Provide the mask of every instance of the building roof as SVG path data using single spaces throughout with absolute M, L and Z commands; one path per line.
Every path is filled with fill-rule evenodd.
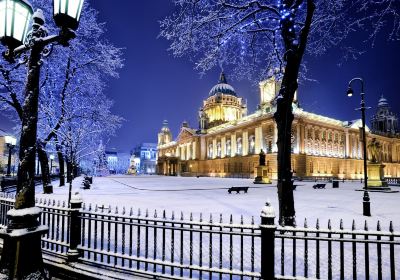
M 228 83 L 225 75 L 223 71 L 220 76 L 220 78 L 218 84 L 216 85 L 210 90 L 209 95 L 209 96 L 213 96 L 219 94 L 226 94 L 230 95 L 237 96 L 237 95 L 234 88 L 230 85 Z

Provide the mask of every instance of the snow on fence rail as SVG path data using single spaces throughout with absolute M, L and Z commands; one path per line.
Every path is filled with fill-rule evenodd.
M 43 252 L 66 256 L 76 243 L 81 257 L 68 261 L 130 273 L 138 272 L 175 279 L 195 278 L 200 279 L 261 279 L 273 279 L 269 275 L 275 275 L 275 279 L 397 279 L 400 275 L 400 232 L 395 232 L 391 222 L 387 231 L 382 231 L 380 222 L 372 231 L 366 223 L 363 229 L 356 229 L 354 222 L 351 229 L 344 229 L 342 222 L 335 231 L 329 222 L 326 228 L 320 228 L 318 220 L 315 228 L 309 228 L 305 220 L 304 227 L 283 227 L 274 225 L 274 216 L 267 222 L 262 219 L 262 225 L 244 224 L 242 216 L 237 222 L 232 216 L 226 221 L 220 217 L 197 217 L 171 214 L 167 217 L 165 211 L 160 214 L 122 209 L 91 206 L 78 209 L 69 209 L 64 202 L 56 202 L 52 200 L 36 200 L 37 205 L 43 210 L 40 223 L 49 226 L 49 231 L 42 239 Z M 14 197 L 10 195 L 0 194 L 0 227 L 4 227 L 8 224 L 6 214 L 14 205 Z

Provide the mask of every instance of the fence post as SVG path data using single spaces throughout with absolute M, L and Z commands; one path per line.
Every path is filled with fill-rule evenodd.
M 71 198 L 70 205 L 70 215 L 69 234 L 70 238 L 69 243 L 69 248 L 67 254 L 69 262 L 73 262 L 77 261 L 81 254 L 78 249 L 78 245 L 80 245 L 81 241 L 81 223 L 80 212 L 82 205 L 83 200 L 77 191 Z
M 275 233 L 276 229 L 275 220 L 275 211 L 269 201 L 263 208 L 261 212 L 261 279 L 268 280 L 275 279 Z

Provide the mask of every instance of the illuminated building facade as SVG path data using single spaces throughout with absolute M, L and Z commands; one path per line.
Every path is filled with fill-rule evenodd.
M 222 73 L 219 83 L 213 87 L 199 112 L 199 129 L 190 128 L 185 121 L 182 125 L 178 136 L 174 142 L 166 121 L 158 136 L 157 173 L 167 175 L 233 177 L 237 176 L 254 177 L 255 168 L 258 164 L 258 155 L 262 148 L 266 155 L 266 162 L 270 178 L 277 178 L 277 129 L 273 117 L 275 110 L 275 98 L 280 87 L 279 82 L 273 79 L 260 83 L 260 104 L 254 113 L 246 115 L 247 111 L 246 106 Z M 301 177 L 316 176 L 336 177 L 350 179 L 363 179 L 363 162 L 362 145 L 359 129 L 361 125 L 361 120 L 346 122 L 307 112 L 298 107 L 297 96 L 293 105 L 295 117 L 292 128 L 292 170 L 295 176 Z M 375 138 L 382 146 L 381 158 L 385 166 L 385 177 L 400 177 L 400 138 L 397 132 L 397 121 L 393 121 L 394 114 L 390 113 L 390 122 L 394 128 L 388 133 L 373 133 L 367 128 L 367 142 Z M 380 106 L 387 104 L 380 99 Z M 378 114 L 383 114 L 380 110 L 378 105 Z

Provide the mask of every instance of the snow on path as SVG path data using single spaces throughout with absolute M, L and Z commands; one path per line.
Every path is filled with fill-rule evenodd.
M 156 209 L 161 216 L 161 211 L 165 209 L 169 217 L 174 210 L 176 215 L 182 211 L 187 219 L 192 211 L 196 221 L 202 212 L 203 218 L 208 219 L 211 212 L 214 221 L 218 221 L 221 212 L 225 223 L 229 221 L 229 215 L 233 214 L 234 222 L 240 222 L 240 215 L 244 216 L 245 223 L 249 223 L 253 215 L 257 224 L 261 209 L 267 200 L 271 202 L 278 214 L 278 203 L 276 187 L 276 183 L 269 185 L 254 185 L 251 179 L 176 177 L 152 176 L 121 176 L 95 177 L 91 189 L 87 190 L 82 189 L 82 178 L 76 178 L 73 183 L 73 192 L 80 191 L 86 205 L 93 204 L 118 207 L 120 212 L 124 206 L 127 210 L 132 207 L 136 214 L 138 207 L 143 211 L 148 208 L 151 216 Z M 387 230 L 390 220 L 394 222 L 395 230 L 400 230 L 400 193 L 388 193 L 370 192 L 372 217 L 362 217 L 362 202 L 363 192 L 355 190 L 363 188 L 360 182 L 340 182 L 340 189 L 333 189 L 331 183 L 327 183 L 326 189 L 316 190 L 312 188 L 314 182 L 295 182 L 299 185 L 294 193 L 297 221 L 299 226 L 303 225 L 304 219 L 307 218 L 309 227 L 315 226 L 316 219 L 319 217 L 321 228 L 327 227 L 327 220 L 332 219 L 332 228 L 338 228 L 340 219 L 344 220 L 345 228 L 350 228 L 353 218 L 357 223 L 357 228 L 361 229 L 366 219 L 371 230 L 375 229 L 378 219 L 382 224 L 382 230 Z M 55 183 L 53 194 L 47 195 L 38 193 L 36 197 L 63 200 L 68 200 L 68 187 L 58 188 Z M 247 194 L 228 194 L 227 189 L 232 186 L 251 186 Z M 399 186 L 391 189 L 400 190 Z

